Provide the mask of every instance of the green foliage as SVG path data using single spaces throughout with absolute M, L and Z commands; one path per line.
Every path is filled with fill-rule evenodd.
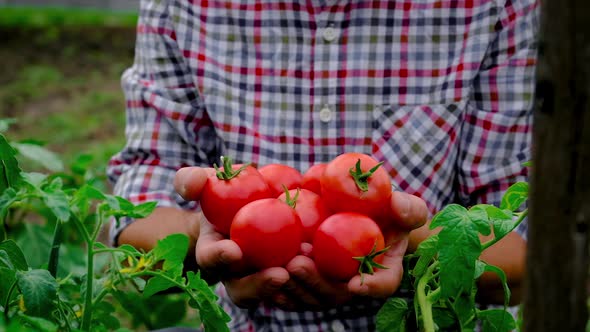
M 516 183 L 506 191 L 499 207 L 485 204 L 476 205 L 468 209 L 454 204 L 449 205 L 436 214 L 431 222 L 431 229 L 439 228 L 439 232 L 423 241 L 414 253 L 405 257 L 404 283 L 409 293 L 413 295 L 413 307 L 400 298 L 390 298 L 377 315 L 377 331 L 474 331 L 477 321 L 481 322 L 482 332 L 511 331 L 517 327 L 514 318 L 507 309 L 510 293 L 506 276 L 500 268 L 488 264 L 480 260 L 481 253 L 511 232 L 523 221 L 528 211 L 517 212 L 528 198 L 528 185 L 524 183 Z M 496 273 L 503 284 L 505 301 L 503 309 L 479 310 L 476 304 L 477 280 L 485 272 Z M 487 242 L 481 244 L 480 235 L 491 235 L 491 229 L 495 237 Z
M 71 172 L 65 172 L 65 168 L 48 167 L 50 174 L 23 172 L 19 167 L 17 159 L 18 153 L 26 159 L 22 143 L 10 143 L 0 134 L 0 149 L 2 156 L 0 203 L 0 280 L 0 314 L 0 330 L 15 331 L 27 330 L 50 331 L 107 331 L 121 329 L 121 308 L 131 314 L 133 328 L 144 324 L 149 330 L 177 324 L 186 314 L 187 303 L 197 309 L 201 321 L 207 331 L 227 331 L 228 315 L 217 305 L 217 297 L 198 273 L 184 273 L 183 264 L 189 245 L 188 236 L 175 234 L 161 240 L 152 251 L 143 252 L 127 245 L 116 248 L 107 247 L 99 241 L 100 230 L 110 219 L 127 217 L 140 218 L 147 216 L 154 210 L 156 203 L 152 202 L 136 205 L 121 197 L 107 194 L 84 179 L 89 158 L 81 156 L 70 168 Z M 56 160 L 62 161 L 39 145 L 33 147 Z M 176 291 L 176 296 L 161 296 L 162 291 Z
M 20 27 L 44 27 L 67 26 L 101 26 L 124 27 L 134 27 L 137 21 L 137 14 L 130 12 L 110 12 L 97 10 L 50 7 L 46 7 L 41 9 L 37 7 L 4 7 L 0 6 L 0 27 L 8 27 L 15 26 Z

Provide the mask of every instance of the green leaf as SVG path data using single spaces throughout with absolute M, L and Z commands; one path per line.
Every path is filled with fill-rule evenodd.
M 487 310 L 479 311 L 477 315 L 482 322 L 482 332 L 508 332 L 514 330 L 516 327 L 516 323 L 513 316 L 505 310 L 499 309 L 489 309 Z
M 504 271 L 498 267 L 488 264 L 484 262 L 485 266 L 485 271 L 495 273 L 500 279 L 501 280 L 504 292 L 504 307 L 508 307 L 511 295 L 511 292 L 508 285 L 506 275 Z
M 532 167 L 532 161 L 529 161 L 522 163 L 523 166 L 528 167 Z
M 18 246 L 13 240 L 6 240 L 0 243 L 0 260 L 0 266 L 2 266 L 1 262 L 3 257 L 8 258 L 12 266 L 8 266 L 18 270 L 24 271 L 28 270 L 28 265 L 25 256 L 22 251 Z M 6 256 L 1 255 L 4 253 Z
M 486 263 L 478 259 L 476 262 L 475 269 L 474 279 L 478 279 L 484 273 L 486 269 Z
M 151 309 L 147 307 L 145 302 L 137 293 L 131 292 L 126 292 L 119 290 L 114 290 L 112 294 L 126 311 L 130 313 L 133 319 L 134 324 L 141 323 L 147 326 L 153 326 L 152 321 L 150 317 Z
M 38 317 L 32 317 L 21 313 L 18 317 L 20 327 L 26 327 L 25 331 L 51 332 L 55 332 L 58 331 L 58 326 L 52 322 L 46 319 Z
M 82 155 L 78 155 L 74 162 L 71 164 L 70 168 L 74 174 L 80 175 L 81 176 L 85 174 L 87 172 L 92 161 L 94 159 L 92 155 L 88 154 L 80 154 Z
M 20 247 L 24 254 L 30 267 L 35 268 L 39 268 L 46 264 L 52 242 L 52 238 L 53 234 L 50 228 L 35 224 L 29 223 L 25 223 L 22 228 L 15 236 L 15 240 L 18 246 Z
M 9 209 L 12 204 L 19 200 L 18 194 L 14 188 L 8 188 L 4 190 L 4 191 L 0 196 L 0 225 L 2 225 L 5 217 Z
M 23 174 L 23 176 L 28 184 L 36 188 L 39 188 L 43 182 L 47 179 L 47 175 L 42 173 L 34 172 L 28 172 Z
M 0 192 L 2 192 L 8 188 L 16 188 L 21 180 L 21 170 L 15 157 L 16 153 L 14 149 L 8 142 L 2 134 L 0 134 Z
M 87 184 L 85 184 L 75 192 L 71 203 L 72 209 L 75 214 L 79 220 L 85 220 L 89 213 L 93 201 L 100 200 L 105 200 L 105 195 L 101 191 L 94 187 Z
M 28 315 L 44 317 L 49 317 L 54 306 L 54 302 L 57 297 L 57 293 L 58 283 L 47 270 L 37 269 L 24 272 L 20 271 L 17 272 L 17 283 L 23 297 L 25 309 Z
M 430 228 L 443 227 L 439 234 L 440 285 L 442 298 L 454 297 L 463 292 L 469 292 L 473 284 L 473 277 L 475 273 L 475 262 L 481 253 L 482 249 L 478 233 L 478 226 L 472 220 L 468 210 L 461 206 L 456 204 L 450 204 L 434 216 Z
M 182 270 L 183 263 L 188 251 L 189 241 L 188 236 L 181 234 L 172 234 L 163 239 L 158 241 L 156 246 L 152 251 L 157 261 L 164 259 L 163 270 L 166 271 L 180 267 Z
M 433 318 L 437 328 L 438 328 L 438 331 L 460 331 L 459 323 L 456 319 L 455 315 L 449 308 L 433 307 Z
M 512 211 L 507 210 L 503 210 L 494 206 L 489 205 L 486 209 L 487 213 L 492 224 L 494 230 L 494 234 L 495 238 L 502 238 L 512 231 L 516 226 L 516 220 L 514 220 Z
M 148 305 L 151 305 L 153 317 L 157 317 L 154 321 L 153 329 L 161 329 L 172 326 L 177 326 L 186 315 L 187 311 L 186 298 L 185 294 L 181 294 L 184 296 L 173 296 L 169 295 L 155 296 L 148 300 Z
M 463 293 L 454 299 L 453 306 L 454 311 L 459 320 L 461 327 L 460 331 L 472 330 L 475 328 L 476 320 L 472 319 L 475 314 L 476 306 L 475 302 L 474 291 L 475 287 L 467 292 Z
M 9 129 L 10 125 L 11 125 L 17 122 L 15 118 L 3 118 L 1 119 L 0 120 L 0 133 L 5 132 Z
M 508 189 L 504 194 L 501 201 L 500 208 L 505 209 L 512 211 L 516 211 L 528 198 L 529 185 L 525 182 L 517 182 L 508 188 Z
M 485 209 L 487 205 L 483 204 L 473 206 L 473 207 L 469 209 L 468 214 L 469 217 L 476 227 L 479 233 L 486 236 L 491 234 L 491 228 L 486 210 Z
M 62 189 L 63 184 L 61 178 L 55 178 L 47 185 L 42 187 L 42 199 L 46 205 L 59 220 L 65 221 L 69 220 L 71 211 L 70 212 L 69 199 L 66 194 Z
M 401 298 L 389 298 L 381 308 L 377 314 L 376 321 L 376 329 L 380 332 L 406 332 L 406 319 L 410 311 L 406 300 Z
M 430 263 L 434 258 L 438 252 L 438 235 L 432 235 L 428 237 L 428 238 L 421 242 L 416 251 L 415 255 L 419 256 L 418 260 L 415 265 L 411 272 L 411 275 L 418 279 L 424 274 Z
M 157 293 L 161 291 L 166 290 L 175 286 L 175 283 L 163 277 L 159 276 L 155 276 L 148 279 L 147 283 L 143 291 L 143 296 L 147 298 L 152 296 Z
M 64 170 L 64 166 L 58 155 L 39 145 L 30 143 L 19 143 L 13 142 L 12 144 L 15 149 L 24 157 L 36 163 L 53 172 L 59 172 Z
M 227 324 L 232 318 L 217 304 L 217 297 L 205 281 L 201 279 L 199 270 L 196 275 L 192 270 L 187 273 L 188 286 L 190 287 L 196 298 L 197 302 L 189 301 L 189 305 L 199 310 L 199 314 L 206 331 L 229 331 Z
M 0 266 L 0 305 L 4 305 L 6 302 L 6 298 L 12 285 L 16 282 L 16 272 L 14 269 L 2 266 Z M 15 296 L 17 292 L 13 292 L 11 298 Z
M 148 202 L 140 204 L 134 207 L 132 215 L 129 217 L 136 218 L 142 218 L 146 217 L 151 214 L 156 207 L 157 206 L 157 202 L 153 201 L 155 202 Z

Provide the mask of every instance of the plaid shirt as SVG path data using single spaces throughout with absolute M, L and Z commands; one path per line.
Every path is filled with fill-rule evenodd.
M 127 104 L 127 146 L 111 160 L 108 171 L 116 193 L 138 203 L 156 199 L 160 205 L 196 209 L 198 204 L 184 201 L 172 189 L 175 170 L 187 165 L 210 166 L 224 154 L 239 162 L 252 162 L 257 165 L 280 162 L 304 171 L 315 163 L 327 161 L 346 151 L 365 152 L 383 161 L 397 188 L 425 199 L 432 213 L 453 201 L 466 205 L 497 202 L 510 184 L 527 178 L 522 163 L 530 159 L 530 154 L 538 8 L 537 0 L 274 1 L 203 0 L 157 0 L 141 2 L 134 65 L 121 77 Z M 232 331 L 285 331 L 372 330 L 376 305 L 363 308 L 345 306 L 326 312 L 289 313 L 265 306 L 251 311 L 238 310 L 223 296 L 224 307 L 234 317 Z M 113 240 L 127 223 L 112 228 Z

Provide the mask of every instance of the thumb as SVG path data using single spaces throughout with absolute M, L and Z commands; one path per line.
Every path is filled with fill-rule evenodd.
M 209 175 L 213 174 L 214 170 L 212 168 L 192 167 L 185 167 L 178 170 L 175 176 L 174 185 L 175 190 L 186 200 L 198 200 L 207 181 Z

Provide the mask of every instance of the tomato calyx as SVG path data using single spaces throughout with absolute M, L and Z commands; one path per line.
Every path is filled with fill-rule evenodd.
M 249 166 L 249 164 L 245 164 L 238 169 L 234 171 L 232 167 L 232 162 L 231 158 L 227 157 L 221 156 L 221 160 L 223 168 L 224 169 L 220 169 L 216 164 L 213 165 L 216 171 L 216 175 L 218 179 L 227 181 L 232 179 L 239 175 L 245 168 Z
M 380 162 L 368 171 L 364 173 L 361 168 L 361 162 L 360 158 L 356 161 L 355 167 L 350 168 L 349 172 L 356 184 L 359 189 L 364 192 L 368 191 L 369 187 L 368 182 L 368 178 L 373 175 L 376 170 L 384 163 Z
M 284 184 L 283 186 L 282 186 L 285 193 L 285 201 L 288 205 L 294 209 L 296 208 L 297 199 L 298 199 L 300 193 L 300 189 L 298 188 L 296 189 L 296 193 L 294 197 L 292 198 L 291 198 L 289 190 Z
M 390 247 L 386 247 L 378 251 L 376 249 L 377 243 L 376 241 L 370 253 L 365 256 L 355 257 L 352 258 L 360 262 L 358 271 L 361 276 L 361 285 L 364 281 L 364 274 L 373 274 L 375 268 L 384 269 L 389 269 L 385 266 L 376 262 L 375 263 L 375 258 L 385 253 Z

